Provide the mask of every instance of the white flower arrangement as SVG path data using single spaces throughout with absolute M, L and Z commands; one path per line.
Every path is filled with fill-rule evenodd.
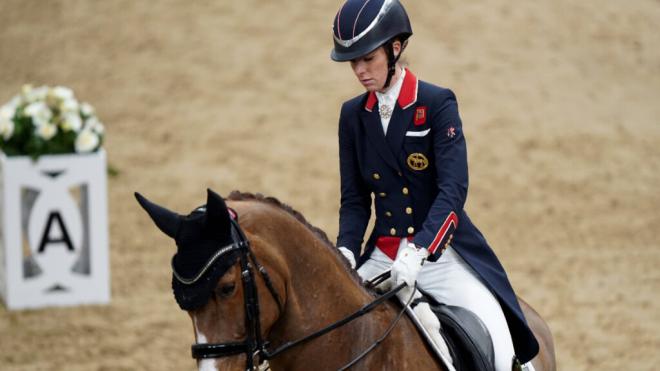
M 89 103 L 79 103 L 71 89 L 61 86 L 53 87 L 43 86 L 35 88 L 30 85 L 24 85 L 20 94 L 15 96 L 8 102 L 0 107 L 0 150 L 9 156 L 26 155 L 36 158 L 43 154 L 87 153 L 96 151 L 102 146 L 104 131 L 104 127 L 95 114 L 94 108 Z

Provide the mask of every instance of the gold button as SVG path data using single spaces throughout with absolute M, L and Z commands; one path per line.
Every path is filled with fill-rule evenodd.
M 385 214 L 387 217 L 391 217 L 392 215 L 392 213 L 390 211 L 386 211 Z
M 405 213 L 409 215 L 412 214 L 412 210 L 413 211 L 411 207 L 406 207 L 405 212 Z
M 378 180 L 380 179 L 380 175 L 377 173 L 373 173 L 373 179 Z
M 391 228 L 390 231 L 390 235 L 394 236 L 395 234 L 396 236 L 396 230 L 395 228 Z
M 415 231 L 414 227 L 410 226 L 412 227 L 408 227 L 407 231 L 409 234 L 413 234 Z
M 408 195 L 409 193 L 409 191 L 407 187 L 404 187 L 402 190 L 402 192 L 404 195 Z
M 385 192 L 381 192 L 380 194 L 379 192 L 379 196 L 383 198 L 386 197 L 386 193 Z

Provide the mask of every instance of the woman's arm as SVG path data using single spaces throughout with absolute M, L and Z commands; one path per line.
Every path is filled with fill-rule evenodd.
M 437 260 L 452 238 L 453 234 L 459 223 L 458 216 L 462 210 L 466 199 L 468 186 L 468 174 L 466 145 L 455 95 L 451 90 L 443 89 L 433 103 L 430 116 L 432 125 L 435 169 L 436 167 L 438 193 L 430 209 L 420 232 L 416 234 L 414 241 L 416 245 L 427 248 L 429 252 L 431 261 Z
M 341 185 L 341 203 L 339 213 L 339 233 L 336 246 L 348 248 L 355 256 L 359 258 L 364 235 L 371 213 L 371 196 L 361 176 L 355 144 L 356 128 L 349 126 L 357 124 L 357 120 L 349 120 L 351 113 L 346 104 L 343 105 L 339 123 L 339 158 Z

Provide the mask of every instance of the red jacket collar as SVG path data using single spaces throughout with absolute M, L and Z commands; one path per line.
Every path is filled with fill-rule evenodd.
M 417 100 L 418 85 L 418 81 L 415 75 L 411 71 L 406 68 L 406 74 L 403 81 L 400 93 L 397 101 L 399 105 L 402 109 L 406 109 L 413 105 Z M 365 109 L 370 112 L 372 111 L 374 106 L 377 102 L 377 98 L 375 92 L 370 92 L 368 95 L 367 100 L 365 105 Z

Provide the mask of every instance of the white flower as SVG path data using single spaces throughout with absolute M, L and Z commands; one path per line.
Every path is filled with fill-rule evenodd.
M 6 142 L 10 139 L 13 134 L 14 128 L 14 122 L 10 120 L 8 120 L 0 119 L 0 135 Z
M 38 136 L 45 140 L 49 140 L 57 134 L 57 126 L 53 124 L 47 123 L 44 124 L 36 127 L 35 129 Z
M 49 122 L 52 117 L 52 112 L 48 106 L 43 102 L 34 102 L 36 103 L 31 103 L 25 108 L 24 113 L 27 116 L 31 117 L 34 125 L 37 126 L 41 126 L 49 123 Z
M 37 103 L 32 103 L 26 106 L 23 112 L 24 112 L 25 115 L 32 117 L 36 115 L 42 110 L 45 108 L 48 109 L 43 102 L 35 102 Z
M 44 101 L 48 93 L 49 88 L 46 86 L 42 86 L 34 89 L 31 85 L 24 85 L 22 91 L 23 97 L 26 102 L 30 103 L 38 101 Z
M 75 142 L 75 150 L 79 153 L 90 152 L 96 149 L 99 144 L 100 140 L 98 135 L 92 131 L 85 127 L 78 135 Z
M 9 107 L 14 109 L 14 110 L 22 103 L 21 98 L 19 95 L 15 95 L 17 96 L 12 97 L 12 99 L 2 107 Z
M 94 115 L 95 113 L 93 106 L 86 102 L 80 104 L 80 113 L 86 117 L 90 117 Z
M 0 136 L 6 141 L 10 139 L 13 133 L 14 129 L 14 123 L 10 117 L 9 119 L 4 117 L 0 114 Z
M 64 114 L 70 113 L 74 113 L 78 116 L 79 108 L 79 104 L 77 100 L 75 99 L 65 99 L 60 105 L 60 111 Z
M 85 128 L 91 130 L 96 133 L 100 135 L 104 134 L 104 125 L 100 122 L 96 116 L 92 116 L 85 121 Z
M 11 101 L 0 108 L 0 136 L 6 141 L 10 139 L 13 133 L 14 129 L 14 125 L 13 118 L 14 118 L 17 104 L 17 100 L 15 96 Z
M 24 84 L 21 89 L 21 94 L 24 96 L 28 95 L 29 93 L 33 88 L 34 87 L 30 84 Z
M 16 110 L 16 106 L 12 104 L 11 100 L 10 102 L 1 107 L 0 108 L 0 119 L 5 119 L 9 120 L 13 119 Z
M 71 113 L 67 113 L 63 118 L 61 125 L 62 129 L 68 131 L 72 130 L 76 132 L 80 131 L 82 127 L 82 120 L 77 112 L 73 112 Z
M 50 89 L 49 94 L 51 94 L 55 97 L 62 101 L 73 100 L 75 100 L 73 91 L 69 88 L 61 86 L 57 86 L 57 87 Z
M 73 91 L 66 87 L 59 86 L 52 88 L 48 88 L 47 94 L 45 98 L 45 102 L 52 108 L 61 111 L 66 112 L 71 111 L 78 110 L 78 103 L 74 96 Z

